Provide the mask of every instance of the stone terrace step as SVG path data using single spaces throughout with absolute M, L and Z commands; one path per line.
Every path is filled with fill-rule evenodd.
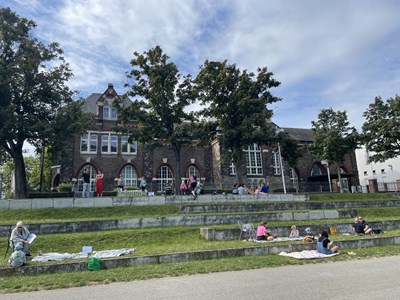
M 371 200 L 371 201 L 331 202 L 278 202 L 270 203 L 266 202 L 258 203 L 228 204 L 215 204 L 193 205 L 180 205 L 180 212 L 184 214 L 215 213 L 233 213 L 246 212 L 265 211 L 288 210 L 309 210 L 338 209 L 376 208 L 383 207 L 395 207 L 400 206 L 400 200 Z
M 240 235 L 240 230 L 238 225 L 233 228 L 200 228 L 200 234 L 207 240 L 230 240 L 239 239 Z M 298 230 L 299 228 L 300 235 L 303 234 L 306 227 L 311 227 L 313 231 L 317 233 L 327 230 L 331 227 L 336 227 L 337 231 L 337 234 L 346 234 L 352 232 L 352 227 L 353 223 L 325 223 L 327 224 L 311 225 L 307 225 L 297 226 Z M 374 229 L 380 229 L 386 231 L 391 230 L 395 230 L 400 228 L 400 220 L 394 220 L 392 221 L 385 221 L 369 222 L 370 226 Z M 285 237 L 289 236 L 290 232 L 290 226 L 268 226 L 274 236 Z M 248 234 L 243 233 L 241 238 L 248 238 Z
M 277 254 L 281 252 L 291 252 L 315 249 L 315 243 L 304 244 L 299 242 L 290 244 L 276 244 L 272 242 L 258 243 L 253 243 L 249 242 L 246 247 L 214 250 L 198 251 L 183 253 L 175 253 L 135 257 L 124 257 L 104 259 L 101 262 L 101 269 L 111 269 L 113 268 L 140 265 L 166 263 L 185 262 L 199 260 L 217 259 L 231 257 L 256 256 L 260 255 Z M 0 276 L 4 276 L 18 274 L 36 275 L 46 273 L 74 272 L 87 270 L 87 261 L 60 263 L 37 265 L 29 265 L 19 268 L 14 268 L 8 267 L 0 269 Z M 339 241 L 335 241 L 341 250 L 361 248 L 374 246 L 393 245 L 400 245 L 400 236 L 394 236 L 388 237 L 380 236 L 378 237 L 365 237 L 353 240 Z M 250 243 L 255 245 L 249 246 Z
M 72 198 L 20 199 L 4 199 L 0 200 L 0 209 L 14 210 L 15 209 L 32 209 L 55 208 L 88 207 L 130 206 L 135 205 L 160 205 L 171 204 L 194 203 L 230 202 L 252 202 L 257 201 L 261 202 L 266 201 L 272 202 L 287 201 L 304 201 L 309 200 L 309 196 L 305 194 L 261 194 L 256 196 L 248 195 L 234 195 L 230 194 L 226 195 L 209 195 L 200 195 L 195 202 L 192 196 L 186 195 L 156 196 L 117 197 L 99 197 L 77 198 Z
M 88 232 L 107 230 L 147 228 L 175 226 L 205 226 L 221 224 L 235 224 L 239 221 L 250 223 L 257 223 L 264 219 L 272 221 L 297 221 L 347 218 L 353 218 L 356 214 L 356 210 L 322 210 L 310 211 L 288 212 L 262 213 L 242 214 L 201 215 L 189 216 L 188 215 L 153 218 L 138 218 L 115 220 L 104 220 L 71 222 L 61 222 L 34 224 L 26 224 L 26 226 L 32 233 L 39 234 L 61 233 Z M 13 223 L 8 225 L 0 225 L 0 236 L 7 236 L 15 226 Z

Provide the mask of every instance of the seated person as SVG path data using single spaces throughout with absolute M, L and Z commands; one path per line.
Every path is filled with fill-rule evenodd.
M 236 182 L 233 186 L 232 194 L 238 194 L 238 185 Z
M 320 253 L 329 255 L 330 254 L 336 253 L 339 251 L 339 247 L 337 246 L 332 246 L 333 241 L 332 243 L 328 238 L 328 234 L 327 231 L 323 231 L 318 239 L 317 244 L 316 250 Z
M 292 238 L 298 238 L 299 236 L 299 231 L 296 226 L 297 225 L 292 225 L 291 227 L 291 231 L 289 237 Z
M 307 241 L 308 242 L 313 242 L 315 239 L 315 233 L 311 231 L 311 229 L 312 228 L 308 227 L 305 230 L 306 234 L 303 240 L 303 242 Z
M 274 238 L 274 236 L 270 234 L 267 230 L 266 225 L 267 225 L 267 221 L 263 220 L 257 228 L 257 233 L 256 240 L 261 240 L 259 241 L 265 240 L 272 241 Z
M 245 190 L 245 186 L 244 188 L 243 184 L 240 184 L 237 189 L 237 191 L 239 195 L 246 194 Z
M 367 235 L 372 233 L 372 229 L 369 225 L 367 221 L 364 220 L 362 216 L 358 216 L 357 218 L 357 222 L 353 225 L 353 232 L 356 234 L 363 234 Z
M 20 242 L 16 244 L 15 249 L 8 261 L 9 264 L 14 268 L 23 266 L 26 262 L 26 257 L 25 252 L 21 251 L 24 249 L 24 245 Z
M 269 187 L 268 182 L 267 184 L 263 184 L 260 191 L 262 193 L 269 193 Z
M 22 243 L 23 245 L 23 250 L 27 256 L 31 256 L 29 247 L 31 246 L 27 240 L 30 235 L 30 234 L 29 230 L 25 227 L 22 221 L 18 221 L 15 228 L 12 231 L 10 239 L 13 242 L 14 248 L 17 243 Z

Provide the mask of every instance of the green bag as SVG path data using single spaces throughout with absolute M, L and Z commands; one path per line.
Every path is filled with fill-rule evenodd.
M 95 271 L 101 270 L 100 269 L 101 262 L 99 258 L 95 258 L 93 257 L 89 259 L 88 266 L 88 270 Z

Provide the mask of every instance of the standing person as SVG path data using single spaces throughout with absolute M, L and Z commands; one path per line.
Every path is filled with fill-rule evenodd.
M 191 192 L 193 195 L 194 197 L 195 195 L 195 189 L 197 185 L 197 180 L 196 176 L 190 176 L 189 178 L 191 190 Z
M 30 232 L 29 231 L 24 225 L 22 221 L 17 221 L 16 226 L 12 231 L 10 239 L 15 247 L 20 242 L 23 246 L 23 251 L 25 252 L 27 256 L 31 256 L 29 246 L 30 248 L 30 245 L 28 241 L 28 237 L 30 236 Z
M 17 243 L 15 247 L 15 251 L 13 252 L 8 261 L 9 264 L 14 268 L 20 267 L 26 264 L 26 256 L 25 252 L 21 251 L 24 249 L 24 245 L 20 242 L 18 243 Z
M 337 246 L 332 246 L 333 241 L 332 243 L 328 238 L 328 234 L 327 231 L 322 231 L 321 235 L 318 239 L 316 248 L 317 252 L 328 255 L 339 251 L 339 247 Z
M 89 168 L 85 168 L 83 173 L 82 174 L 83 184 L 82 197 L 89 197 L 90 195 L 90 177 Z
M 265 241 L 272 241 L 274 238 L 274 236 L 269 233 L 266 226 L 267 226 L 267 221 L 263 220 L 259 225 L 257 228 L 256 240 L 260 240 L 260 241 L 264 240 Z
M 98 197 L 102 197 L 103 195 L 103 179 L 104 175 L 101 170 L 98 170 L 98 172 L 96 176 L 96 192 Z
M 147 183 L 144 177 L 142 177 L 140 181 L 140 187 L 143 193 L 145 191 Z
M 117 185 L 118 189 L 120 192 L 124 191 L 124 177 L 123 179 L 122 175 L 120 175 L 118 181 Z

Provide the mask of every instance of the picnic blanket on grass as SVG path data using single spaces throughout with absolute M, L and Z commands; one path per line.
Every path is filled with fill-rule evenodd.
M 304 250 L 300 252 L 289 252 L 291 253 L 284 252 L 280 252 L 279 255 L 290 257 L 298 259 L 311 259 L 326 258 L 338 255 L 340 253 L 335 253 L 328 255 L 320 253 L 315 250 Z
M 73 254 L 67 253 L 43 253 L 42 255 L 34 257 L 31 261 L 37 262 L 56 261 L 60 261 L 70 259 L 79 259 L 86 258 L 88 257 L 88 253 L 84 253 L 80 252 L 81 253 L 71 253 Z M 98 251 L 94 251 L 90 257 L 103 258 L 116 257 L 133 252 L 136 250 L 133 248 L 121 248 L 123 249 L 110 250 Z
M 303 240 L 303 237 L 292 238 L 288 237 L 276 237 L 278 238 L 273 238 L 275 239 L 270 241 L 264 240 L 259 240 L 253 239 L 249 240 L 249 241 L 261 243 L 265 243 L 268 242 L 268 243 L 272 242 L 276 242 L 293 241 L 298 241 Z

